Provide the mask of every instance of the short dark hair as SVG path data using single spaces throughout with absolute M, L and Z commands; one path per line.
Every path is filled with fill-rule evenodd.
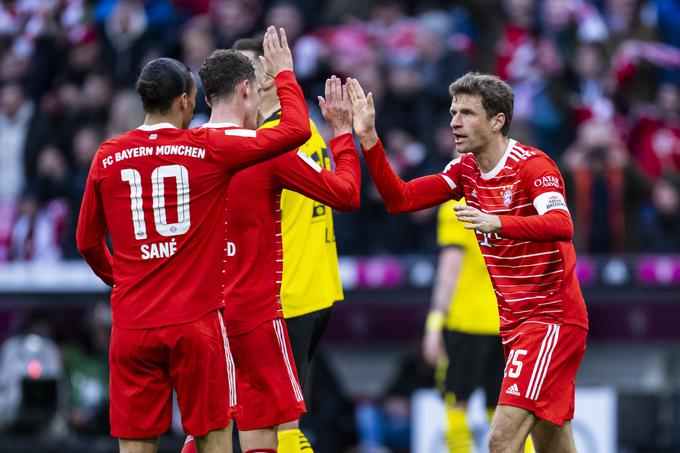
M 508 135 L 512 119 L 514 103 L 514 94 L 512 88 L 497 76 L 475 72 L 469 72 L 452 83 L 449 87 L 449 92 L 452 97 L 463 94 L 480 96 L 482 104 L 486 112 L 488 119 L 500 113 L 505 114 L 505 122 L 501 130 L 504 136 Z
M 183 63 L 175 59 L 163 57 L 153 60 L 145 65 L 140 74 L 136 84 L 136 89 L 142 99 L 144 111 L 164 114 L 168 112 L 174 100 L 183 93 L 189 94 L 194 84 L 190 69 Z
M 255 71 L 250 59 L 233 49 L 226 50 L 220 49 L 213 52 L 204 62 L 199 72 L 203 88 L 208 99 L 211 103 L 216 99 L 225 99 L 233 95 L 236 86 L 244 80 L 255 81 Z
M 264 56 L 263 43 L 263 38 L 241 38 L 236 41 L 233 46 L 233 49 L 239 51 L 249 51 L 255 53 L 256 56 Z

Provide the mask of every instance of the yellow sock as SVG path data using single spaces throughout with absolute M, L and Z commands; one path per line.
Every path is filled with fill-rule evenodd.
M 466 410 L 447 403 L 446 409 L 448 425 L 447 423 L 446 442 L 450 453 L 471 453 L 473 444 L 473 436 L 471 431 L 468 426 Z
M 302 431 L 298 430 L 297 431 L 299 432 L 299 436 L 300 448 L 301 453 L 314 453 L 314 452 L 310 443 Z
M 282 453 L 301 453 L 300 442 L 299 436 L 301 435 L 301 431 L 298 429 L 290 429 L 286 430 L 278 430 L 278 447 L 277 452 Z

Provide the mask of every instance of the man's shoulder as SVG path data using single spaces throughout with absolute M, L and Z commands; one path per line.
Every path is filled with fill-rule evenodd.
M 551 168 L 557 168 L 557 166 L 553 159 L 546 153 L 540 149 L 517 142 L 510 154 L 511 159 L 509 160 L 521 171 L 527 171 Z

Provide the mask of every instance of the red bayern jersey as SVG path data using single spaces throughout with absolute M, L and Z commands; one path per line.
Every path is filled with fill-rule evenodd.
M 282 189 L 295 191 L 340 211 L 351 211 L 359 208 L 360 176 L 360 166 L 352 134 L 347 133 L 330 140 L 330 146 L 336 166 L 335 173 L 328 171 L 300 150 L 295 150 L 271 160 L 241 171 L 232 179 L 227 196 L 228 247 L 229 255 L 226 265 L 225 308 L 225 323 L 229 335 L 238 335 L 249 331 L 270 320 L 283 317 L 279 298 L 283 268 L 283 256 L 280 201 Z M 225 127 L 225 123 L 207 123 L 204 128 Z
M 367 165 L 390 212 L 406 212 L 437 205 L 447 200 L 465 197 L 467 204 L 488 213 L 500 216 L 502 226 L 499 234 L 476 234 L 498 299 L 502 336 L 507 340 L 511 340 L 511 333 L 524 322 L 569 324 L 587 328 L 588 324 L 586 308 L 575 272 L 576 257 L 572 242 L 572 222 L 566 205 L 563 180 L 554 162 L 540 150 L 509 140 L 508 147 L 496 167 L 486 174 L 480 170 L 471 153 L 451 162 L 441 174 L 428 176 L 405 183 L 391 170 L 379 143 L 373 148 L 365 151 Z
M 304 143 L 310 136 L 308 114 L 302 92 L 291 71 L 285 71 L 276 76 L 277 92 L 281 101 L 283 114 L 279 127 L 258 131 L 236 128 L 225 130 L 200 129 L 180 130 L 167 123 L 141 127 L 109 140 L 102 144 L 93 158 L 80 213 L 77 235 L 78 249 L 99 277 L 113 287 L 111 298 L 114 326 L 129 329 L 152 328 L 195 321 L 224 305 L 224 282 L 226 255 L 226 197 L 228 184 L 234 173 L 248 166 L 283 153 Z M 105 242 L 108 229 L 114 253 L 112 258 Z

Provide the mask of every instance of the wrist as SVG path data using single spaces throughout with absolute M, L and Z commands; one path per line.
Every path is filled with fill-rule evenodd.
M 345 134 L 351 134 L 352 132 L 352 127 L 350 126 L 351 127 L 346 127 L 332 128 L 334 136 L 334 137 L 338 137 Z
M 439 310 L 431 310 L 428 314 L 425 326 L 425 330 L 429 332 L 441 332 L 445 325 L 445 313 Z
M 369 149 L 374 147 L 378 141 L 377 131 L 373 128 L 369 130 L 358 134 L 361 144 L 364 149 Z

